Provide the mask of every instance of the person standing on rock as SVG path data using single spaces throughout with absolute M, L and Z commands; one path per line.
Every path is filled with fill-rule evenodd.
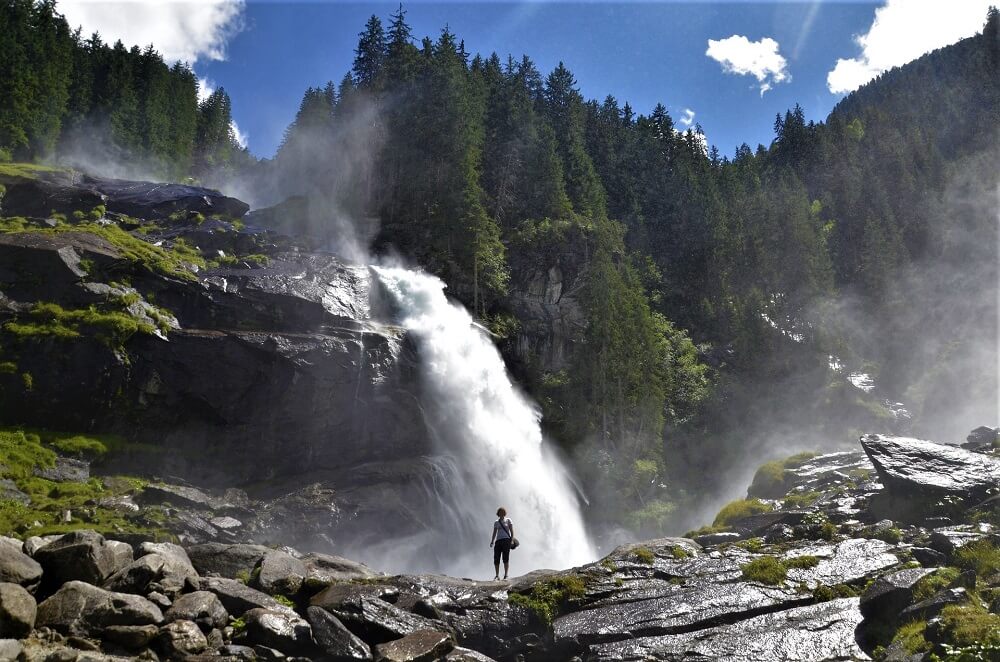
M 509 560 L 511 544 L 514 537 L 513 532 L 513 526 L 511 520 L 506 517 L 506 512 L 505 508 L 501 507 L 496 512 L 498 519 L 494 522 L 490 545 L 494 551 L 494 561 L 495 575 L 494 580 L 499 580 L 499 566 L 502 557 L 504 568 L 504 574 L 503 579 L 508 579 Z

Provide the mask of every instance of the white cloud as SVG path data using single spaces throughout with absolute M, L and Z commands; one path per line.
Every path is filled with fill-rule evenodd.
M 941 3 L 935 0 L 887 0 L 885 4 L 876 10 L 874 20 L 867 33 L 854 37 L 862 52 L 858 57 L 850 59 L 838 59 L 835 68 L 828 73 L 827 84 L 830 91 L 835 94 L 853 91 L 882 72 L 911 61 L 926 53 L 977 33 L 983 28 L 988 8 L 997 0 L 962 0 L 958 2 Z
M 198 78 L 197 83 L 197 96 L 199 104 L 204 101 L 216 90 L 216 86 L 213 81 L 205 78 Z M 234 137 L 237 142 L 242 148 L 246 148 L 248 144 L 248 133 L 241 130 L 235 121 L 231 119 L 230 126 Z
M 245 0 L 62 0 L 58 7 L 72 27 L 82 26 L 84 36 L 98 31 L 105 42 L 113 43 L 119 39 L 129 47 L 136 45 L 142 48 L 152 43 L 168 63 L 179 60 L 193 64 L 199 60 L 220 60 L 225 58 L 225 50 L 228 40 L 242 29 Z
M 688 108 L 683 109 L 683 115 L 678 121 L 686 127 L 690 127 L 694 121 L 695 113 L 694 111 Z
M 761 96 L 775 84 L 791 80 L 787 70 L 787 61 L 779 52 L 779 43 L 768 36 L 754 43 L 743 35 L 733 35 L 723 40 L 708 40 L 707 56 L 721 63 L 724 72 L 742 75 L 752 75 L 757 79 Z

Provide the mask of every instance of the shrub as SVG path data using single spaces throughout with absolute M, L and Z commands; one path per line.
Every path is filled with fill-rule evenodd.
M 811 491 L 805 492 L 790 494 L 783 499 L 783 503 L 784 507 L 794 509 L 809 506 L 815 502 L 822 496 L 820 492 Z
M 890 527 L 888 528 L 882 528 L 871 531 L 870 536 L 871 538 L 880 540 L 889 544 L 898 544 L 902 539 L 902 531 L 896 527 Z
M 731 522 L 745 518 L 750 516 L 767 512 L 773 510 L 772 506 L 763 502 L 758 499 L 745 499 L 731 502 L 723 507 L 716 516 L 712 526 L 717 527 L 728 526 Z
M 749 581 L 755 581 L 771 585 L 780 585 L 787 577 L 787 567 L 777 558 L 770 556 L 765 556 L 754 559 L 746 564 L 741 565 L 742 576 Z
M 688 559 L 690 555 L 687 550 L 681 546 L 676 545 L 671 548 L 671 554 L 674 559 L 679 560 Z
M 763 539 L 758 537 L 755 537 L 737 542 L 736 545 L 748 551 L 756 553 L 761 551 L 764 543 Z
M 33 377 L 30 372 L 25 372 L 21 375 L 23 387 L 25 391 L 32 391 L 34 384 Z

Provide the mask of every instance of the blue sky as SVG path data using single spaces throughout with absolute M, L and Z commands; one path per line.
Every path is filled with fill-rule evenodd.
M 775 115 L 801 103 L 808 119 L 823 120 L 841 97 L 881 72 L 981 30 L 991 0 L 883 0 L 876 2 L 803 1 L 799 2 L 430 2 L 406 1 L 407 19 L 417 40 L 426 35 L 436 38 L 445 24 L 465 42 L 469 53 L 529 55 L 545 75 L 562 60 L 575 75 L 584 97 L 602 99 L 609 94 L 647 114 L 661 101 L 681 128 L 690 115 L 723 154 L 732 154 L 739 143 L 770 143 Z M 386 23 L 399 2 L 204 0 L 59 0 L 58 6 L 73 26 L 82 24 L 86 33 L 99 30 L 108 42 L 120 38 L 128 45 L 152 43 L 168 60 L 187 60 L 209 87 L 224 86 L 232 99 L 235 123 L 255 156 L 272 156 L 307 87 L 340 80 L 351 67 L 358 34 L 373 12 Z
M 690 108 L 711 142 L 730 155 L 739 143 L 770 143 L 774 116 L 800 102 L 811 119 L 823 120 L 841 96 L 829 93 L 825 77 L 839 57 L 852 57 L 858 50 L 851 37 L 871 25 L 875 4 L 652 4 L 567 4 L 410 3 L 404 5 L 415 36 L 437 36 L 445 24 L 463 40 L 469 53 L 528 54 L 544 74 L 562 61 L 573 71 L 584 97 L 603 99 L 608 93 L 646 114 L 661 101 L 677 121 Z M 272 156 L 307 87 L 339 80 L 352 64 L 358 33 L 373 12 L 386 22 L 398 3 L 248 3 L 244 30 L 229 41 L 228 60 L 197 65 L 198 74 L 225 88 L 233 100 L 235 121 L 247 135 L 250 151 L 259 156 Z M 724 39 L 736 33 L 753 41 L 769 36 L 778 42 L 791 79 L 762 94 L 754 76 L 724 73 L 721 64 L 705 55 L 708 39 Z

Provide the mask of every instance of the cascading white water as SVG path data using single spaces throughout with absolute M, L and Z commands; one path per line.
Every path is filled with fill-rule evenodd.
M 440 455 L 454 458 L 458 468 L 442 496 L 451 503 L 442 504 L 450 531 L 441 531 L 443 545 L 454 548 L 443 570 L 457 576 L 481 577 L 492 570 L 488 543 L 497 506 L 504 505 L 514 525 L 514 533 L 523 545 L 511 554 L 512 574 L 517 575 L 540 568 L 566 568 L 596 559 L 596 551 L 587 536 L 577 496 L 564 466 L 546 447 L 539 424 L 540 412 L 513 386 L 499 352 L 465 309 L 446 300 L 443 282 L 429 274 L 401 268 L 372 267 L 398 310 L 399 322 L 415 337 L 419 349 L 423 386 L 429 397 L 424 407 Z

